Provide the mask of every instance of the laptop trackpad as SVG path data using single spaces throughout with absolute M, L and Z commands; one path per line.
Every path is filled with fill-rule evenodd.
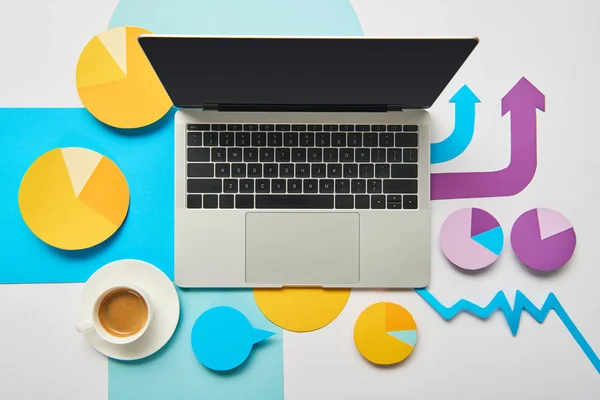
M 355 284 L 359 282 L 359 213 L 295 213 L 246 213 L 246 283 L 253 284 L 296 285 Z

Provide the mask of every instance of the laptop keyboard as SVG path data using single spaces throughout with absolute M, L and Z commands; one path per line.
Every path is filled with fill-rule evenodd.
M 187 208 L 224 209 L 384 209 L 397 210 L 418 208 L 418 125 L 279 124 L 187 124 Z

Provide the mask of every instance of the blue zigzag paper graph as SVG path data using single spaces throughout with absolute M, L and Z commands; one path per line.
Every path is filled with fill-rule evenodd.
M 489 318 L 492 314 L 498 310 L 502 311 L 514 337 L 517 333 L 523 311 L 527 311 L 537 322 L 542 323 L 546 318 L 552 308 L 598 372 L 600 374 L 600 359 L 593 350 L 562 306 L 558 299 L 553 292 L 549 294 L 541 308 L 537 308 L 522 292 L 517 290 L 515 300 L 514 308 L 511 306 L 504 292 L 500 290 L 486 307 L 482 307 L 471 302 L 465 299 L 460 300 L 450 307 L 447 307 L 442 304 L 426 289 L 416 289 L 416 291 L 433 309 L 445 319 L 449 320 L 453 318 L 458 314 L 462 312 L 467 312 L 480 318 L 485 319 Z

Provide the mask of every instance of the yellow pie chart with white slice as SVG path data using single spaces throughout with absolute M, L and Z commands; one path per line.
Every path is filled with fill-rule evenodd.
M 104 123 L 117 128 L 137 128 L 147 126 L 161 119 L 172 108 L 172 102 L 136 39 L 139 35 L 152 33 L 139 27 L 118 27 L 106 31 L 92 38 L 83 49 L 78 61 L 76 71 L 76 83 L 79 96 L 83 104 L 92 115 Z
M 126 179 L 117 165 L 110 159 L 94 151 L 84 148 L 73 147 L 54 149 L 38 157 L 25 173 L 19 189 L 18 202 L 22 218 L 31 231 L 41 240 L 51 246 L 66 250 L 78 250 L 92 247 L 106 240 L 118 230 L 127 215 L 129 204 L 129 189 Z

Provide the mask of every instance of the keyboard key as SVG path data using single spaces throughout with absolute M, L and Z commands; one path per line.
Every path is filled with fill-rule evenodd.
M 344 164 L 343 168 L 344 170 L 344 178 L 357 178 L 358 176 L 358 164 Z
M 244 162 L 258 162 L 259 159 L 258 150 L 257 148 L 246 148 L 243 150 L 244 156 Z
M 226 193 L 237 193 L 238 189 L 238 180 L 236 179 L 225 179 L 224 181 L 224 185 L 223 192 Z
M 403 198 L 403 205 L 404 209 L 417 209 L 418 207 L 418 200 L 416 195 L 404 195 Z
M 327 131 L 331 132 L 332 131 L 336 131 L 338 130 L 338 126 L 336 125 L 324 125 L 324 130 Z
M 336 148 L 328 148 L 324 149 L 324 162 L 338 162 L 338 149 Z
M 351 192 L 354 193 L 366 193 L 366 180 L 362 179 L 353 179 L 351 182 Z
M 270 191 L 270 181 L 267 179 L 259 179 L 257 180 L 256 181 L 256 193 L 269 193 Z
M 222 193 L 222 179 L 187 179 L 187 193 Z
M 290 162 L 290 149 L 288 148 L 280 148 L 276 149 L 276 162 Z
M 287 182 L 287 192 L 290 193 L 302 193 L 302 180 L 298 179 L 289 179 Z
M 385 162 L 386 160 L 386 149 L 385 149 L 373 148 L 375 149 L 371 149 L 371 161 L 374 162 Z
M 367 133 L 363 134 L 363 142 L 364 147 L 377 147 L 378 145 L 378 134 L 374 133 Z
M 327 177 L 332 178 L 341 178 L 342 176 L 342 165 L 340 164 L 328 164 L 327 169 L 328 167 L 328 170 Z
M 319 148 L 310 148 L 312 149 L 308 149 L 308 161 L 311 162 L 322 162 L 323 156 L 323 149 Z
M 293 178 L 294 176 L 294 165 L 292 164 L 280 164 L 280 177 L 285 178 Z
M 260 162 L 274 162 L 275 160 L 275 149 L 271 148 L 261 148 L 259 152 L 260 154 Z
M 224 124 L 212 124 L 212 128 L 210 129 L 214 130 L 221 131 L 226 129 L 226 125 Z
M 242 160 L 242 149 L 240 148 L 229 148 L 228 150 L 227 148 L 228 158 L 228 162 L 241 162 Z
M 256 208 L 259 209 L 333 209 L 334 201 L 334 195 L 256 195 Z
M 387 209 L 400 209 L 402 208 L 401 197 L 400 195 L 388 195 L 387 198 Z
M 262 147 L 266 146 L 266 132 L 252 132 L 252 136 L 251 140 L 252 146 L 257 147 Z
M 234 145 L 234 132 L 220 132 L 219 137 L 219 145 L 221 146 L 225 146 L 229 147 Z
M 307 129 L 306 125 L 300 124 L 296 124 L 292 125 L 292 131 L 297 131 L 295 132 L 302 131 L 306 131 Z
M 268 145 L 272 147 L 281 147 L 283 142 L 282 136 L 282 132 L 272 132 L 268 133 Z
M 304 193 L 318 193 L 318 180 L 314 179 L 306 179 L 303 181 L 304 189 Z
M 356 154 L 355 161 L 358 162 L 369 162 L 370 160 L 370 153 L 369 149 L 361 148 L 360 149 L 356 149 L 356 151 L 355 156 Z
M 225 195 L 223 194 L 219 196 L 219 208 L 224 209 L 233 209 L 234 207 L 234 196 L 232 195 Z
M 217 146 L 218 144 L 218 133 L 216 132 L 204 132 L 203 139 L 204 146 Z
M 402 131 L 402 125 L 388 125 L 387 127 L 387 131 L 393 132 Z
M 356 125 L 355 128 L 356 131 L 363 132 L 370 131 L 370 126 L 368 125 Z
M 279 131 L 289 131 L 291 129 L 289 124 L 277 124 L 275 127 L 276 130 Z
M 354 162 L 354 150 L 352 149 L 340 149 L 340 162 Z
M 332 136 L 332 145 L 335 147 L 345 147 L 346 145 L 346 134 L 344 133 L 333 133 Z
M 252 179 L 241 179 L 240 182 L 240 193 L 254 193 L 254 180 Z
M 240 124 L 228 124 L 227 127 L 228 130 L 231 131 L 241 131 L 242 129 L 242 125 Z
M 214 209 L 218 208 L 218 195 L 204 195 L 203 198 L 203 207 L 206 209 Z
M 362 134 L 358 133 L 349 133 L 347 138 L 348 142 L 347 143 L 349 147 L 361 147 L 362 145 Z
M 386 204 L 385 201 L 385 195 L 374 195 L 372 196 L 371 197 L 371 209 L 385 209 Z
M 254 208 L 254 196 L 252 195 L 236 195 L 235 204 L 236 208 L 241 209 L 249 209 Z
M 375 176 L 378 178 L 389 178 L 390 176 L 390 168 L 389 164 L 376 164 L 375 169 Z
M 358 209 L 368 209 L 369 207 L 369 196 L 367 195 L 356 195 L 355 198 L 355 208 Z
M 316 146 L 319 147 L 328 147 L 330 146 L 331 136 L 329 133 L 317 133 L 316 136 Z
M 226 149 L 222 148 L 213 148 L 212 151 L 212 161 L 215 162 L 223 162 L 227 161 L 227 154 Z
M 286 180 L 282 179 L 275 179 L 271 181 L 272 192 L 275 193 L 285 193 L 286 191 Z
M 334 181 L 330 179 L 323 179 L 319 180 L 319 187 L 320 193 L 333 193 L 334 191 Z
M 391 167 L 391 178 L 417 178 L 418 170 L 418 164 L 392 164 Z
M 249 131 L 257 131 L 258 129 L 258 125 L 256 124 L 244 124 L 244 130 Z
M 214 177 L 215 172 L 214 169 L 214 164 L 206 163 L 187 163 L 187 177 Z
M 187 130 L 199 130 L 201 131 L 210 130 L 210 125 L 208 124 L 188 124 L 187 126 Z
M 319 131 L 323 130 L 323 126 L 322 125 L 314 124 L 309 124 L 308 127 L 308 131 Z
M 380 133 L 379 136 L 379 146 L 382 147 L 393 147 L 394 145 L 394 135 L 391 133 Z
M 202 208 L 202 195 L 198 194 L 196 195 L 192 194 L 188 194 L 187 197 L 187 208 L 191 209 L 196 208 Z
M 407 148 L 403 149 L 403 158 L 404 162 L 412 162 L 416 163 L 418 160 L 417 153 L 417 149 L 405 149 Z
M 246 176 L 246 164 L 242 164 L 236 163 L 232 165 L 232 177 L 243 178 L 247 177 Z
M 339 179 L 335 181 L 336 191 L 336 193 L 350 193 L 350 180 L 348 179 Z
M 314 133 L 310 132 L 302 132 L 304 133 L 300 133 L 300 146 L 305 147 L 314 147 L 315 143 L 315 137 Z
M 299 140 L 298 133 L 294 132 L 287 132 L 285 133 L 284 134 L 284 145 L 287 147 L 298 147 L 299 143 Z
M 312 164 L 311 172 L 311 176 L 314 178 L 325 178 L 327 174 L 326 164 Z
M 220 164 L 216 164 L 216 166 L 215 173 L 217 177 L 221 177 L 226 178 L 230 177 L 230 168 L 231 164 L 219 163 Z
M 210 149 L 208 148 L 188 148 L 187 151 L 187 160 L 189 161 L 193 161 L 206 162 L 210 161 Z
M 370 193 L 381 193 L 382 191 L 382 180 L 380 179 L 369 179 L 367 182 L 367 192 Z
M 354 131 L 354 126 L 352 125 L 340 125 L 340 131 L 348 132 L 350 131 Z
M 248 177 L 251 178 L 258 178 L 262 177 L 262 164 L 252 163 L 254 164 L 248 164 Z
M 370 178 L 374 177 L 374 165 L 372 164 L 360 164 L 359 167 L 359 177 L 364 178 Z
M 269 178 L 277 178 L 278 176 L 278 172 L 279 168 L 278 164 L 265 164 L 264 167 L 264 177 Z
M 296 164 L 296 177 L 301 178 L 306 178 L 310 177 L 310 164 Z
M 402 161 L 402 149 L 387 149 L 387 162 L 393 163 Z
M 418 147 L 418 135 L 415 133 L 396 133 L 395 136 L 395 146 L 398 147 Z
M 307 158 L 307 149 L 303 148 L 294 148 L 291 150 L 292 158 L 292 162 L 306 162 Z
M 336 195 L 335 198 L 335 208 L 338 209 L 350 209 L 354 208 L 354 200 L 352 195 Z
M 387 201 L 388 203 L 393 202 L 400 202 L 402 201 L 401 198 L 403 196 L 399 195 L 387 195 Z
M 383 181 L 383 193 L 417 193 L 418 182 L 417 180 L 395 179 L 388 179 Z
M 404 125 L 403 128 L 404 132 L 417 132 L 418 130 L 418 125 Z
M 251 141 L 250 138 L 250 132 L 236 132 L 236 141 L 235 145 L 239 147 L 245 147 L 250 146 Z
M 272 124 L 260 124 L 259 129 L 262 131 L 273 131 L 275 128 L 276 127 Z
M 188 132 L 187 139 L 188 139 L 187 144 L 189 146 L 202 146 L 202 133 L 200 132 Z
M 371 131 L 378 132 L 386 131 L 386 126 L 384 125 L 372 125 L 371 127 Z

